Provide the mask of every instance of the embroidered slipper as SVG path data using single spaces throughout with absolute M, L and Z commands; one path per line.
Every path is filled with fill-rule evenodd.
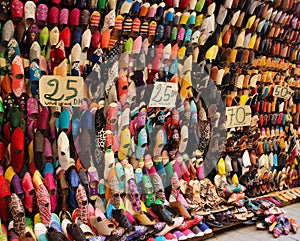
M 22 59 L 19 57 L 21 56 L 17 56 L 13 59 L 11 67 L 12 71 L 12 89 L 16 96 L 18 97 L 22 96 L 20 95 L 25 92 L 25 86 L 24 73 L 24 69 Z
M 20 22 L 23 17 L 23 4 L 22 2 L 18 0 L 14 0 L 11 4 L 11 14 L 12 20 L 16 22 Z
M 20 50 L 19 46 L 17 42 L 14 38 L 11 38 L 7 45 L 7 50 L 6 48 L 5 54 L 7 66 L 8 74 L 11 75 L 11 67 L 13 60 L 16 56 L 20 56 Z
M 88 199 L 84 188 L 80 183 L 79 185 L 76 192 L 76 198 L 78 205 L 78 218 L 80 218 L 84 224 L 88 224 Z
M 3 25 L 2 32 L 2 36 L 1 41 L 4 46 L 6 46 L 10 40 L 14 35 L 14 30 L 15 32 L 13 22 L 10 20 L 8 21 Z
M 14 231 L 19 235 L 20 235 L 25 232 L 25 212 L 21 199 L 14 193 L 13 193 L 10 198 L 9 207 L 10 207 L 10 211 L 12 215 L 13 219 Z
M 39 4 L 36 11 L 36 20 L 39 26 L 39 22 L 42 22 L 43 25 L 47 20 L 48 12 L 48 8 L 46 4 Z
M 41 184 L 37 187 L 36 191 L 37 205 L 38 205 L 41 221 L 45 226 L 49 226 L 51 219 L 51 203 L 49 194 L 46 188 L 43 184 Z
M 88 172 L 89 183 L 90 191 L 90 199 L 92 200 L 96 200 L 97 197 L 99 193 L 98 194 L 98 190 L 99 180 L 98 173 L 95 167 L 89 167 Z

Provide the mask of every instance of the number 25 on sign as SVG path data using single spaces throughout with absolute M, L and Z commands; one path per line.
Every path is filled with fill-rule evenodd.
M 178 87 L 176 83 L 160 82 L 156 82 L 153 89 L 150 100 L 149 106 L 152 107 L 167 107 L 172 108 L 170 107 L 175 107 L 176 98 L 178 93 Z
M 43 105 L 48 106 L 81 106 L 83 98 L 83 78 L 81 77 L 67 76 L 63 77 L 59 76 L 43 76 L 39 82 L 39 91 L 40 101 Z
M 245 106 L 240 106 L 228 107 L 226 108 L 226 112 L 227 120 L 226 127 L 229 128 L 244 126 L 249 126 L 251 123 L 251 109 L 249 105 Z

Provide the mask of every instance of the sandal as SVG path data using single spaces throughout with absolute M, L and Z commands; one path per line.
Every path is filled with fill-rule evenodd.
M 231 224 L 229 220 L 224 214 L 220 212 L 221 213 L 215 213 L 214 216 L 216 220 L 224 226 L 229 226 Z
M 220 228 L 224 226 L 223 224 L 216 220 L 216 217 L 215 219 L 214 215 L 211 214 L 207 216 L 206 223 L 207 224 L 211 227 L 214 228 Z

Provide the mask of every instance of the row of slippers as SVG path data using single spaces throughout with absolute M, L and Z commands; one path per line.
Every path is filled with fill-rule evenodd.
M 275 170 L 273 171 L 269 171 L 265 170 L 264 172 L 259 172 L 260 176 L 257 172 L 257 168 L 252 171 L 244 174 L 239 178 L 240 183 L 246 187 L 247 187 L 246 194 L 251 197 L 257 196 L 276 191 L 280 190 L 292 188 L 298 185 L 299 181 L 299 176 L 297 170 L 293 169 L 289 166 L 288 168 L 284 168 L 280 171 Z M 246 175 L 253 175 L 250 177 Z
M 123 1 L 118 6 L 120 15 L 125 15 L 129 13 L 133 15 L 137 15 L 140 17 L 156 18 L 157 21 L 164 16 L 166 22 L 173 22 L 173 18 L 175 14 L 175 9 L 179 7 L 181 11 L 186 9 L 189 11 L 203 12 L 207 15 L 211 15 L 215 12 L 216 4 L 212 2 L 209 4 L 202 1 L 183 1 L 178 2 L 174 0 L 174 4 L 179 4 L 180 6 L 173 6 L 168 2 L 157 5 L 155 2 L 151 7 L 149 3 L 143 3 L 140 1 Z M 21 20 L 25 14 L 25 20 L 47 21 L 48 9 L 46 4 L 41 4 L 36 8 L 35 2 L 28 1 L 25 5 L 23 14 L 23 3 L 17 0 L 12 1 L 12 20 L 16 21 Z M 249 4 L 244 3 L 239 9 L 240 12 L 244 10 L 243 14 L 256 15 L 257 17 L 261 17 L 267 20 L 275 21 L 277 23 L 282 23 L 284 18 L 288 19 L 287 14 L 284 12 L 287 11 L 291 13 L 293 8 L 279 11 L 275 11 L 267 4 L 261 3 L 257 1 L 254 1 Z M 218 24 L 222 25 L 227 14 L 234 18 L 238 18 L 239 13 L 234 15 L 230 3 L 225 2 L 221 7 L 217 18 Z M 79 25 L 80 11 L 79 9 L 83 9 L 86 1 L 77 1 L 75 11 L 71 10 L 70 17 L 72 23 Z M 58 24 L 59 12 L 56 1 L 54 5 L 49 11 L 48 24 Z M 67 24 L 69 10 L 65 9 L 63 15 L 61 24 Z M 110 4 L 114 1 L 110 1 L 108 5 L 110 9 L 115 10 L 117 4 Z M 88 19 L 90 14 L 87 10 L 83 19 Z M 189 17 L 189 12 L 185 12 L 185 16 L 186 22 Z M 170 8 L 169 10 L 165 10 L 165 7 Z M 182 15 L 177 14 L 177 18 Z M 296 17 L 293 22 L 297 22 Z M 97 15 L 100 15 L 99 11 Z M 243 19 L 239 21 L 242 22 Z
M 244 34 L 246 33 L 242 32 L 238 35 L 240 36 L 240 41 L 238 41 L 238 45 L 236 46 L 245 46 L 245 44 L 242 44 L 246 41 L 242 41 L 242 38 Z M 229 41 L 231 34 L 231 29 L 225 32 L 228 33 L 226 39 Z M 31 31 L 29 27 L 29 32 L 31 33 L 33 30 L 33 32 L 35 35 L 34 30 L 35 32 L 37 31 L 36 26 L 33 26 Z M 10 28 L 12 23 L 11 23 L 7 25 L 7 30 L 10 31 L 13 29 L 11 28 Z M 197 32 L 197 34 L 195 34 L 195 39 L 198 35 L 198 39 L 200 36 L 200 32 Z M 107 25 L 106 27 L 112 26 L 115 24 L 105 24 Z M 250 41 L 251 34 L 249 35 L 246 36 L 250 36 L 245 39 L 248 39 Z M 284 52 L 286 53 L 288 49 L 289 48 L 284 47 L 285 51 Z M 239 39 L 237 35 L 234 39 Z M 213 12 L 214 8 L 213 6 L 211 11 Z M 188 34 L 185 35 L 188 36 L 192 34 L 190 33 Z M 253 37 L 255 40 L 257 36 L 253 36 Z M 166 32 L 170 32 L 171 34 L 171 31 L 164 31 Z M 224 34 L 224 38 L 225 37 L 225 33 L 223 30 Z M 183 29 L 182 27 L 182 31 L 186 31 Z M 154 30 L 154 35 L 155 33 L 155 28 Z M 249 24 L 247 25 L 251 25 L 253 24 Z M 264 29 L 268 29 L 267 27 Z M 252 22 L 252 21 L 253 20 L 249 21 Z M 236 34 L 236 32 L 233 33 Z M 31 34 L 29 34 L 30 37 Z M 163 32 L 162 30 L 161 32 Z M 189 32 L 188 30 L 187 32 Z M 9 35 L 8 33 L 7 35 Z M 266 45 L 265 43 L 264 45 Z M 276 45 L 278 45 L 277 43 Z M 278 49 L 277 47 L 276 49 Z M 285 53 L 284 55 L 286 55 Z

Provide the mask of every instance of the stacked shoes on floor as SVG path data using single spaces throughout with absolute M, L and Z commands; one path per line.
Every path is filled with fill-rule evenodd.
M 298 185 L 299 140 L 299 74 L 300 53 L 298 46 L 300 41 L 299 28 L 300 3 L 292 0 L 254 1 L 249 0 L 199 1 L 191 0 L 155 2 L 103 0 L 79 1 L 15 1 L 2 3 L 0 19 L 3 23 L 1 37 L 0 66 L 1 84 L 0 121 L 1 125 L 0 158 L 0 215 L 2 222 L 2 235 L 11 239 L 77 239 L 105 240 L 111 238 L 123 240 L 183 240 L 212 233 L 206 223 L 213 225 L 215 217 L 221 221 L 224 215 L 234 221 L 233 215 L 225 205 L 244 191 L 250 196 Z M 84 77 L 84 99 L 81 107 L 45 107 L 39 101 L 39 81 L 44 75 L 79 76 Z M 178 84 L 179 89 L 175 108 L 149 107 L 149 100 L 153 84 L 160 81 Z M 224 107 L 250 105 L 252 110 L 252 126 L 227 129 Z M 273 96 L 274 84 L 287 85 L 293 90 L 291 96 L 285 99 Z M 278 225 L 284 222 L 278 217 Z

